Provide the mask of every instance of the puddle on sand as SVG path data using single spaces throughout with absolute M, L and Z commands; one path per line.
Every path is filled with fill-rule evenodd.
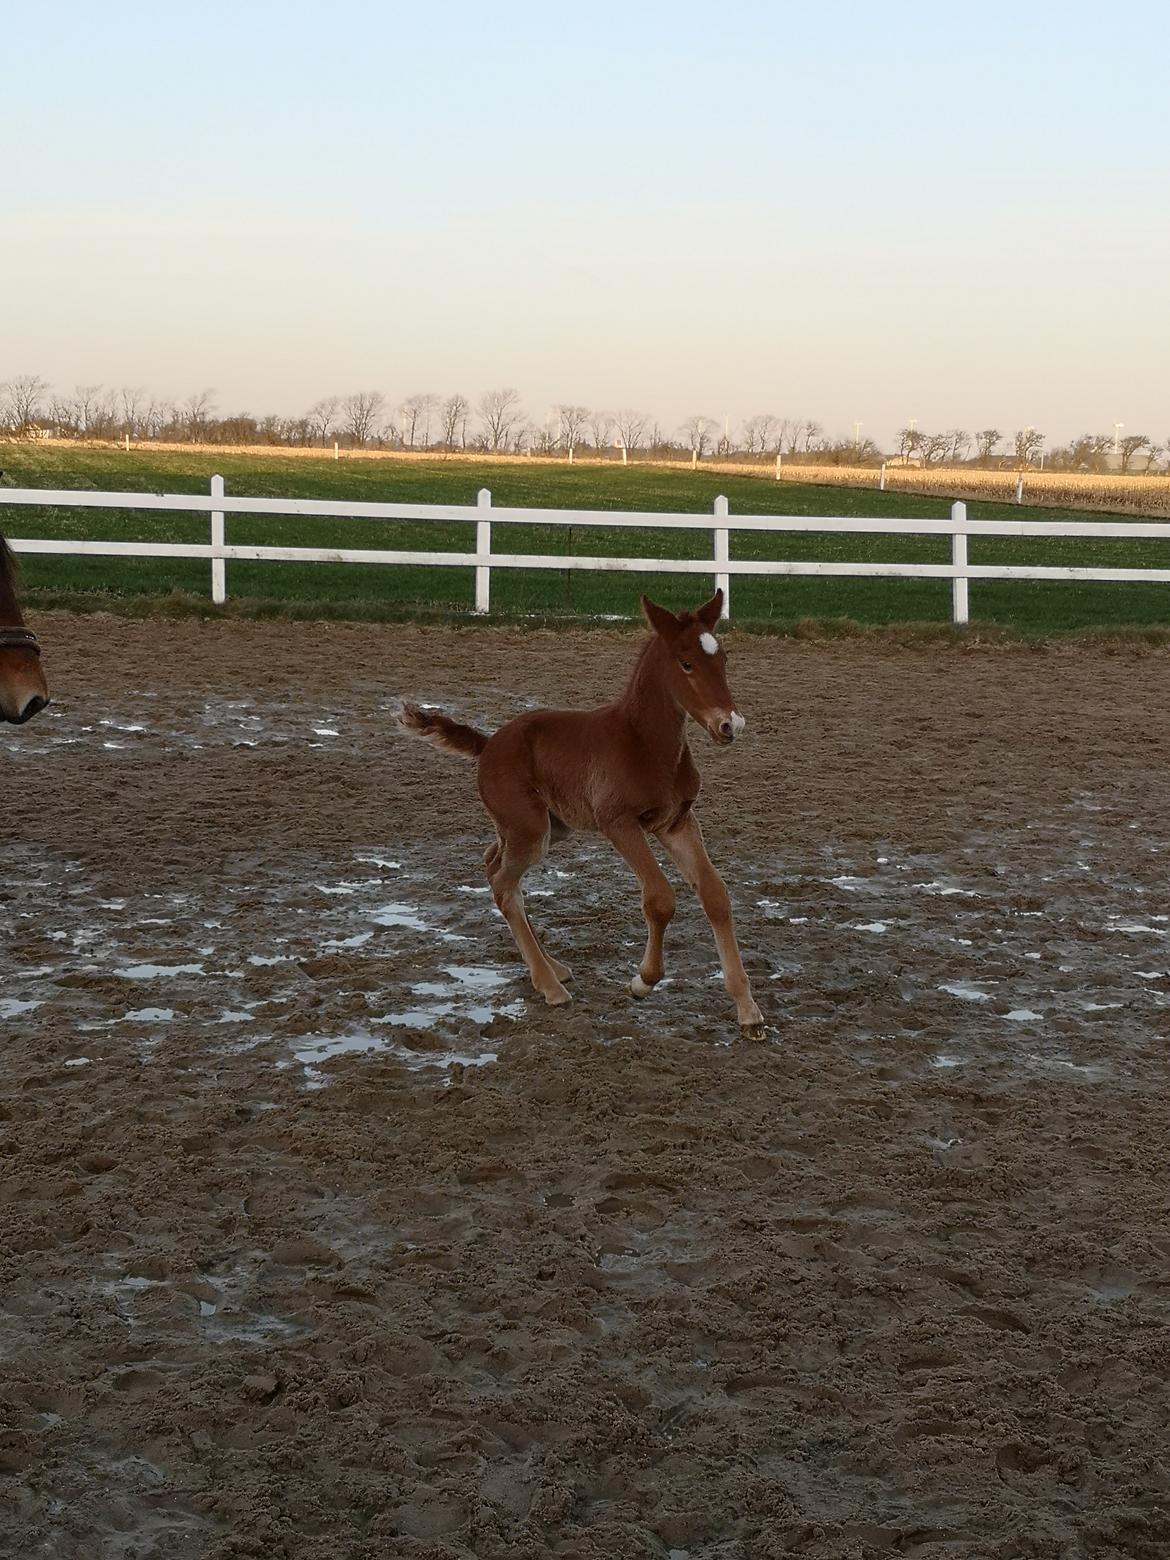
M 0 1019 L 13 1018 L 43 1005 L 41 999 L 0 999 Z
M 1110 1069 L 1106 1066 L 1098 1064 L 1078 1064 L 1062 1058 L 1041 1056 L 1037 1054 L 1029 1054 L 1024 1059 L 1038 1068 L 1055 1069 L 1059 1072 L 1076 1074 L 1087 1082 L 1102 1082 L 1110 1076 Z
M 469 995 L 490 996 L 513 981 L 515 977 L 487 967 L 454 965 L 443 967 L 443 973 L 451 978 L 446 982 L 430 981 L 415 983 L 410 989 L 415 996 L 432 996 L 440 999 L 457 998 Z M 452 1010 L 449 1004 L 446 1009 L 434 1008 L 435 1012 L 448 1012 Z M 387 1017 L 384 1021 L 395 1022 L 396 1018 Z
M 291 1339 L 302 1336 L 311 1330 L 307 1325 L 269 1313 L 253 1313 L 249 1314 L 216 1308 L 204 1310 L 201 1302 L 201 1318 L 208 1329 L 223 1339 L 244 1342 L 270 1342 L 277 1339 Z
M 974 984 L 966 982 L 941 983 L 939 989 L 962 1000 L 978 1002 L 985 1002 L 990 1000 L 990 994 Z
M 248 1310 L 244 1298 L 255 1279 L 255 1270 L 239 1265 L 223 1275 L 204 1275 L 204 1280 L 217 1292 L 215 1301 L 199 1298 L 199 1318 L 205 1329 L 219 1338 L 232 1341 L 265 1343 L 280 1340 L 289 1340 L 303 1335 L 310 1330 L 306 1324 L 273 1313 Z
M 320 1064 L 338 1056 L 376 1051 L 395 1057 L 415 1069 L 447 1069 L 454 1065 L 483 1066 L 498 1060 L 495 1051 L 475 1053 L 457 1049 L 418 1050 L 391 1037 L 390 1031 L 403 1028 L 418 1033 L 434 1031 L 443 1021 L 466 1019 L 482 1028 L 498 1017 L 517 1018 L 526 1010 L 523 998 L 505 1004 L 492 1001 L 500 989 L 512 983 L 514 977 L 485 965 L 446 965 L 441 971 L 448 979 L 415 982 L 410 988 L 412 995 L 427 1000 L 416 1006 L 383 1013 L 363 1025 L 335 1035 L 315 1034 L 300 1040 L 292 1054 L 305 1070 L 308 1087 L 322 1088 L 329 1079 L 318 1071 Z
M 452 1002 L 438 1002 L 424 1009 L 410 1009 L 380 1016 L 375 1022 L 392 1026 L 431 1030 L 439 1019 L 455 1015 L 466 1018 L 480 1026 L 487 1026 L 495 1017 L 518 1018 L 524 1015 L 525 1005 L 521 998 L 498 1007 L 479 1004 L 461 1007 Z M 424 983 L 411 989 L 417 995 L 449 995 L 453 989 L 432 983 Z
M 369 919 L 380 925 L 390 927 L 399 927 L 417 931 L 427 931 L 432 930 L 418 913 L 418 907 L 407 903 L 390 902 L 369 913 Z
M 1110 1305 L 1128 1298 L 1135 1292 L 1136 1284 L 1130 1279 L 1118 1276 L 1112 1279 L 1103 1278 L 1088 1286 L 1088 1292 L 1096 1303 L 1102 1305 Z
M 169 977 L 177 975 L 204 974 L 204 966 L 200 963 L 195 963 L 168 965 L 160 965 L 144 963 L 113 970 L 113 974 L 122 978 L 134 980 L 149 980 Z
M 382 1015 L 375 1021 L 382 1024 L 400 1027 L 407 1027 L 425 1030 L 433 1028 L 440 1018 L 451 1016 L 455 1010 L 452 1003 L 436 1003 L 428 1008 L 408 1009 L 400 1012 Z M 412 990 L 418 995 L 440 995 L 450 989 L 439 985 L 424 983 Z
M 374 933 L 366 931 L 345 938 L 327 940 L 320 945 L 322 952 L 328 951 L 332 952 L 361 947 L 373 937 Z
M 444 943 L 466 943 L 474 940 L 467 935 L 436 928 L 425 919 L 415 903 L 392 901 L 364 912 L 362 918 L 384 927 L 430 933 Z
M 333 884 L 316 882 L 312 885 L 318 892 L 331 896 L 346 896 L 359 893 L 364 889 L 381 889 L 384 885 L 384 880 L 380 877 L 360 879 L 342 879 Z
M 111 1028 L 122 1023 L 138 1023 L 143 1024 L 172 1022 L 176 1016 L 176 1010 L 168 1008 L 144 1008 L 128 1011 L 119 1017 L 81 1022 L 76 1026 L 79 1031 L 91 1032 Z
M 475 1054 L 455 1050 L 418 1051 L 367 1030 L 355 1030 L 339 1036 L 311 1036 L 300 1042 L 293 1050 L 294 1059 L 304 1067 L 306 1086 L 312 1089 L 324 1088 L 330 1079 L 319 1071 L 319 1064 L 345 1054 L 377 1052 L 392 1056 L 413 1069 L 422 1070 L 433 1068 L 445 1070 L 455 1065 L 479 1067 L 492 1064 L 498 1060 L 498 1054 L 491 1051 Z M 394 1022 L 394 1017 L 388 1017 L 381 1022 Z
M 972 898 L 980 897 L 977 891 L 960 887 L 956 885 L 937 880 L 913 884 L 912 888 L 918 891 L 942 897 L 949 897 L 958 896 Z

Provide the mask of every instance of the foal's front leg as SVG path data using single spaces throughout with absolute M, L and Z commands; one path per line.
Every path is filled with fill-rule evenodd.
M 686 880 L 698 895 L 704 912 L 712 926 L 727 990 L 736 1005 L 738 1021 L 747 1032 L 763 1032 L 763 1017 L 753 997 L 736 939 L 729 895 L 723 881 L 708 857 L 698 820 L 689 813 L 685 820 L 673 830 L 662 832 L 659 837 Z
M 635 872 L 641 884 L 643 911 L 647 926 L 647 943 L 638 974 L 631 982 L 630 989 L 635 998 L 645 998 L 664 975 L 663 943 L 666 929 L 674 914 L 675 896 L 672 887 L 661 870 L 640 824 L 632 820 L 613 825 L 605 831 L 606 836 Z

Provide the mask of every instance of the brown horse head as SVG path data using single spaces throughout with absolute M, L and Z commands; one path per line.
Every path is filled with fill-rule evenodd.
M 42 668 L 36 636 L 26 628 L 15 594 L 17 568 L 15 558 L 7 544 L 0 537 L 0 721 L 23 724 L 49 704 L 49 692 Z
M 723 594 L 719 589 L 712 598 L 693 611 L 676 614 L 643 596 L 641 602 L 645 617 L 665 653 L 662 658 L 666 685 L 678 706 L 707 730 L 716 743 L 730 744 L 746 724 L 735 708 L 726 677 L 726 652 L 714 634 L 722 610 Z

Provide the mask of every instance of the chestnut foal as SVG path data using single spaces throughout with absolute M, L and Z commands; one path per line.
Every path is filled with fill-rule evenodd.
M 713 928 L 726 986 L 744 1030 L 759 1035 L 763 1023 L 737 946 L 728 892 L 707 854 L 693 807 L 701 782 L 685 736 L 688 714 L 720 745 L 730 744 L 744 727 L 726 683 L 726 652 L 713 634 L 723 605 L 721 591 L 695 611 L 675 614 L 643 597 L 642 608 L 653 634 L 642 649 L 625 692 L 613 703 L 587 713 L 540 709 L 519 716 L 490 736 L 437 712 L 404 701 L 399 718 L 407 732 L 449 752 L 478 761 L 478 792 L 496 827 L 497 839 L 484 855 L 495 902 L 508 923 L 536 988 L 551 1006 L 570 1002 L 567 968 L 544 953 L 526 913 L 520 883 L 525 872 L 544 857 L 551 841 L 575 828 L 603 834 L 639 877 L 648 935 L 644 956 L 629 989 L 641 999 L 663 978 L 663 937 L 675 910 L 675 896 L 648 843 L 647 834 L 655 834 L 695 892 Z

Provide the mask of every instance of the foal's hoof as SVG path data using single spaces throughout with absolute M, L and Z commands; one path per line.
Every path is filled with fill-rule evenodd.
M 547 1005 L 551 1007 L 563 1007 L 571 1004 L 572 1000 L 570 993 L 562 988 L 557 988 L 553 992 L 544 994 Z
M 562 982 L 568 981 L 572 979 L 572 972 L 570 968 L 559 961 L 550 959 L 549 963 L 558 980 Z
M 752 1022 L 741 1025 L 741 1032 L 744 1039 L 754 1042 L 763 1042 L 766 1038 L 766 1025 L 762 1022 Z
M 629 990 L 634 997 L 640 1000 L 649 996 L 654 988 L 643 980 L 639 974 L 634 976 L 630 983 Z

